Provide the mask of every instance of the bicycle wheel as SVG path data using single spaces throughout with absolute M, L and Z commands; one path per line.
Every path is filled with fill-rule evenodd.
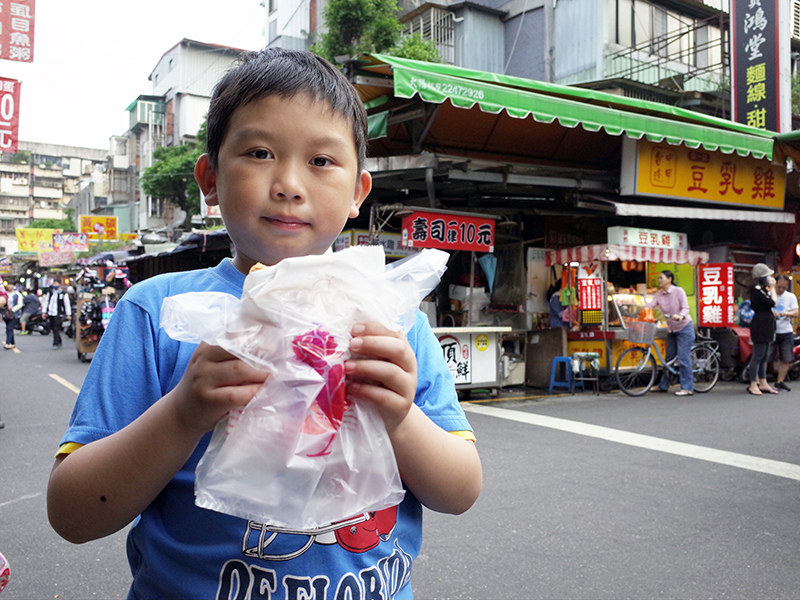
M 716 384 L 719 378 L 720 368 L 719 360 L 717 355 L 711 348 L 701 345 L 691 348 L 691 356 L 694 385 L 694 391 L 700 393 L 705 393 L 712 389 Z
M 615 373 L 618 386 L 627 395 L 636 397 L 645 394 L 652 386 L 655 381 L 657 370 L 655 358 L 644 348 L 638 346 L 627 349 L 619 356 L 615 369 Z

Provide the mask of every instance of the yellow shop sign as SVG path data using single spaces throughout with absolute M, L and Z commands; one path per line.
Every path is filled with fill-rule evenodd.
M 760 159 L 706 150 L 702 148 L 694 149 L 681 145 L 674 146 L 664 142 L 656 143 L 645 140 L 632 140 L 625 137 L 623 144 L 620 193 L 626 195 L 672 198 L 761 208 L 782 209 L 784 205 L 784 195 L 786 171 L 784 165 L 774 165 L 767 159 Z

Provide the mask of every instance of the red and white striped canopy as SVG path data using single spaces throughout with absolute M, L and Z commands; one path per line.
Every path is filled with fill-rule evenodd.
M 630 261 L 687 264 L 695 265 L 709 262 L 709 253 L 703 252 L 674 249 L 611 244 L 600 244 L 549 251 L 546 255 L 546 266 L 576 262 L 586 262 L 599 261 L 603 262 L 616 261 Z

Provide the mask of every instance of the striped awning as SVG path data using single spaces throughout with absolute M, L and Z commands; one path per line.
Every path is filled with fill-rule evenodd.
M 559 250 L 548 251 L 546 255 L 546 266 L 576 262 L 588 262 L 599 261 L 603 262 L 620 261 L 657 262 L 695 265 L 709 262 L 709 253 L 703 252 L 675 249 L 611 244 L 598 244 Z

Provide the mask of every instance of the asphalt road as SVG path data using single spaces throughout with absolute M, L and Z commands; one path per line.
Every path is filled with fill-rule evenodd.
M 477 504 L 463 516 L 426 513 L 425 542 L 412 577 L 418 598 L 742 598 L 796 598 L 800 587 L 800 381 L 793 392 L 757 398 L 745 394 L 742 384 L 721 384 L 710 393 L 686 398 L 653 394 L 636 400 L 619 394 L 548 396 L 529 389 L 508 392 L 513 397 L 499 402 L 478 397 L 465 406 L 477 435 L 484 468 L 485 488 Z M 2 599 L 123 598 L 130 579 L 124 552 L 124 533 L 77 547 L 62 540 L 48 526 L 45 509 L 46 482 L 56 448 L 88 365 L 79 362 L 68 338 L 60 352 L 50 349 L 50 338 L 35 335 L 17 339 L 18 352 L 0 353 L 0 414 L 7 425 L 0 433 L 0 550 L 10 559 L 12 575 Z

